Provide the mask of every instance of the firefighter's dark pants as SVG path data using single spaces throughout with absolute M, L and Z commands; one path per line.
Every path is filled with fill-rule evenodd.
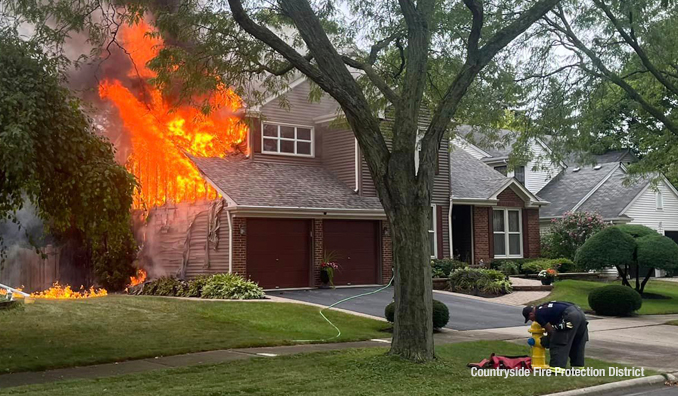
M 588 336 L 587 321 L 584 312 L 576 306 L 570 306 L 563 313 L 563 321 L 572 323 L 572 328 L 568 330 L 562 330 L 556 331 L 550 337 L 550 367 L 557 367 L 566 368 L 569 356 L 572 367 L 583 367 L 585 363 L 585 345 L 588 340 Z

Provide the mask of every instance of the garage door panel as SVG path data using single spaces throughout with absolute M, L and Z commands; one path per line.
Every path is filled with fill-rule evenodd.
M 372 284 L 377 283 L 379 257 L 378 234 L 377 221 L 325 220 L 323 224 L 324 232 L 323 237 L 325 252 L 335 252 L 336 260 L 340 267 L 339 271 L 335 274 L 334 283 L 338 285 L 355 284 Z
M 310 222 L 306 220 L 284 219 L 247 219 L 247 275 L 264 288 L 308 287 L 310 280 Z

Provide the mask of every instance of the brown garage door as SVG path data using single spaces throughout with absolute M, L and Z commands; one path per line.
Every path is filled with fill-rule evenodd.
M 377 284 L 379 256 L 378 255 L 378 223 L 373 221 L 330 220 L 323 220 L 323 236 L 324 248 L 326 252 L 334 252 L 337 256 L 337 261 L 340 266 L 339 271 L 335 274 L 334 281 L 335 285 L 360 284 Z
M 247 218 L 247 275 L 254 281 L 258 282 L 261 287 L 266 288 L 308 287 L 310 280 L 310 221 L 306 220 L 282 219 L 261 219 Z

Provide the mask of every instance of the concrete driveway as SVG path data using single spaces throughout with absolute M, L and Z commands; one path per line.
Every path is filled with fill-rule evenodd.
M 450 321 L 446 327 L 457 330 L 473 330 L 511 327 L 524 325 L 521 307 L 512 306 L 483 301 L 434 291 L 434 298 L 446 304 L 450 312 Z M 349 288 L 279 291 L 267 291 L 268 295 L 328 306 L 338 301 L 352 296 L 377 290 L 379 287 L 367 287 L 363 288 Z M 384 308 L 392 301 L 394 289 L 391 287 L 378 293 L 354 299 L 338 305 L 338 308 L 384 318 Z

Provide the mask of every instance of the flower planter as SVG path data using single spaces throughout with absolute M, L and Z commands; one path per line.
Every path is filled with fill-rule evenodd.
M 542 285 L 551 285 L 553 281 L 553 278 L 541 278 L 541 281 Z

